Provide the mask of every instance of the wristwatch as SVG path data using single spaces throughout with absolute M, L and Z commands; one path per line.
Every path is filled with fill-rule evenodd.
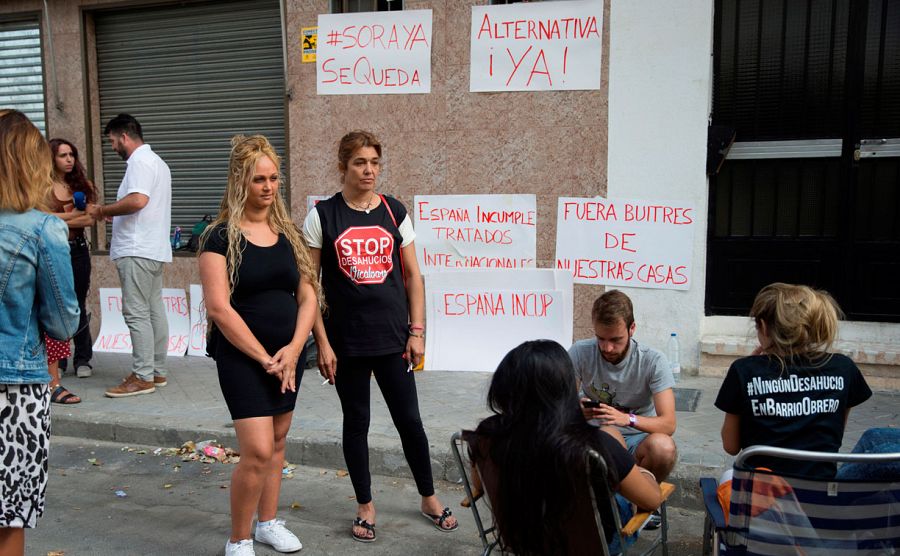
M 629 420 L 629 424 L 631 427 L 635 427 L 637 422 L 637 418 L 635 414 L 631 413 L 628 416 Z

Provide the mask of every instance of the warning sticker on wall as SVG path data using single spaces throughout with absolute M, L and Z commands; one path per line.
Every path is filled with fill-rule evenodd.
M 318 27 L 301 27 L 302 55 L 302 62 L 305 63 L 316 62 L 317 36 L 317 31 Z

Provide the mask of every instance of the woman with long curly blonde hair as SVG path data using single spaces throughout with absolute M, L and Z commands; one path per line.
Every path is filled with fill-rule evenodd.
M 261 135 L 248 136 L 233 137 L 228 179 L 219 214 L 201 238 L 200 273 L 211 330 L 208 349 L 216 361 L 220 385 L 237 433 L 241 457 L 232 477 L 231 502 L 232 530 L 226 549 L 226 556 L 253 555 L 253 541 L 250 536 L 254 513 L 258 517 L 254 538 L 282 552 L 293 552 L 303 548 L 298 538 L 276 517 L 286 437 L 290 426 L 302 372 L 303 350 L 318 310 L 318 281 L 305 240 L 289 216 L 279 191 L 281 186 L 280 159 L 267 139 Z

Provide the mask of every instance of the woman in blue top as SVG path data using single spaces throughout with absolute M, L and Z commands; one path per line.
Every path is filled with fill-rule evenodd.
M 79 310 L 74 288 L 66 225 L 59 219 L 41 211 L 52 182 L 51 150 L 39 130 L 18 110 L 0 110 L 0 277 L 0 375 L 0 554 L 24 554 L 24 528 L 32 528 L 43 512 L 46 487 L 50 418 L 50 394 L 46 352 L 41 340 L 43 331 L 54 338 L 71 338 L 78 328 Z

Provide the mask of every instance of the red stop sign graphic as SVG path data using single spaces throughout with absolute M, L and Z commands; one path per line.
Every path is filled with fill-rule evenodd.
M 348 227 L 335 241 L 335 246 L 338 262 L 338 266 L 345 275 L 357 284 L 382 284 L 393 269 L 393 257 L 394 237 L 382 227 L 377 226 Z

